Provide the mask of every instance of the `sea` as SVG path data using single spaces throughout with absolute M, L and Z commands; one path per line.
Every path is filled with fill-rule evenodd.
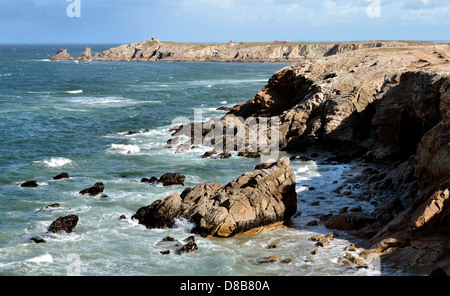
M 176 254 L 176 246 L 161 241 L 170 236 L 180 243 L 190 236 L 194 225 L 185 220 L 178 220 L 172 229 L 147 229 L 131 218 L 139 208 L 200 183 L 213 182 L 227 183 L 253 169 L 261 160 L 238 157 L 235 153 L 230 159 L 200 158 L 210 148 L 202 147 L 180 153 L 167 144 L 174 119 L 182 117 L 195 120 L 195 110 L 201 110 L 204 120 L 227 114 L 218 107 L 230 107 L 253 98 L 267 83 L 272 74 L 289 64 L 284 63 L 136 62 L 105 62 L 49 61 L 49 57 L 65 47 L 73 57 L 81 56 L 86 45 L 67 45 L 0 45 L 0 276 L 234 276 L 362 276 L 397 275 L 401 271 L 383 264 L 365 269 L 339 263 L 339 257 L 345 256 L 347 245 L 364 243 L 345 232 L 328 230 L 320 223 L 315 226 L 305 226 L 322 215 L 336 213 L 342 208 L 360 205 L 364 211 L 374 208 L 369 202 L 358 202 L 333 192 L 345 176 L 350 176 L 362 164 L 328 164 L 323 162 L 331 153 L 313 148 L 304 154 L 319 153 L 318 157 L 311 161 L 290 163 L 297 177 L 298 212 L 285 228 L 250 236 L 240 236 L 224 239 L 195 236 L 198 251 L 181 255 Z M 56 218 L 76 214 L 80 219 L 73 233 L 67 234 L 47 234 L 48 228 Z M 168 172 L 178 172 L 186 176 L 185 186 L 163 186 L 140 182 L 143 177 L 159 177 Z M 318 248 L 310 238 L 317 234 L 326 235 L 333 232 L 338 235 L 328 247 Z M 105 185 L 104 196 L 82 196 L 78 192 L 99 182 Z M 115 45 L 88 45 L 95 52 L 101 52 Z M 20 184 L 33 179 L 40 185 L 35 188 L 22 188 Z M 43 235 L 47 242 L 38 245 L 29 239 Z M 63 171 L 69 174 L 70 179 L 52 180 Z M 276 256 L 281 260 L 268 263 L 267 258 Z M 280 151 L 280 157 L 294 156 Z M 318 255 L 310 253 L 320 248 Z M 169 249 L 170 255 L 160 254 Z M 57 208 L 47 206 L 59 203 Z M 314 191 L 303 185 L 313 186 Z

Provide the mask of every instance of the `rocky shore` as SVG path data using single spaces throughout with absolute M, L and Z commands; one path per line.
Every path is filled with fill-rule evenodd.
M 117 47 L 95 55 L 88 48 L 78 61 L 200 61 L 235 62 L 298 62 L 275 73 L 264 88 L 252 100 L 235 105 L 223 118 L 174 128 L 169 144 L 178 146 L 177 152 L 181 153 L 197 145 L 211 146 L 212 151 L 202 157 L 230 158 L 229 152 L 236 151 L 242 156 L 252 157 L 267 151 L 258 148 L 253 150 L 250 139 L 243 140 L 237 132 L 243 125 L 245 132 L 249 130 L 247 119 L 279 121 L 279 134 L 267 133 L 268 139 L 277 143 L 279 149 L 299 154 L 310 147 L 320 147 L 334 152 L 334 157 L 327 159 L 328 163 L 344 163 L 353 161 L 368 164 L 337 184 L 336 192 L 350 198 L 368 200 L 376 207 L 373 212 L 363 212 L 359 207 L 342 209 L 338 214 L 325 214 L 315 224 L 323 224 L 330 230 L 343 230 L 369 241 L 370 247 L 359 252 L 359 258 L 366 259 L 375 254 L 403 269 L 423 268 L 428 271 L 438 268 L 450 269 L 450 131 L 450 44 L 413 44 L 406 42 L 373 42 L 345 44 L 285 44 L 281 45 L 215 44 L 208 45 L 180 44 L 154 40 Z M 194 232 L 207 237 L 228 237 L 255 232 L 280 226 L 298 212 L 295 176 L 286 158 L 278 161 L 258 165 L 254 170 L 223 186 L 217 183 L 201 184 L 170 196 L 138 210 L 133 218 L 149 228 L 171 227 L 176 219 L 183 218 L 196 224 Z M 62 50 L 51 60 L 73 60 L 66 51 Z M 314 238 L 319 247 L 324 247 L 333 236 Z M 221 131 L 231 126 L 232 134 L 214 133 L 215 127 L 220 126 Z M 341 260 L 358 264 L 359 259 L 350 254 Z M 353 196 L 352 187 L 364 192 L 358 196 Z M 192 138 L 183 144 L 179 141 L 186 136 Z M 159 181 L 155 177 L 142 182 Z M 359 250 L 354 246 L 349 246 L 349 250 Z M 238 151 L 237 146 L 244 147 L 244 151 Z M 85 193 L 93 194 L 88 188 Z
M 316 59 L 365 48 L 396 47 L 406 47 L 412 44 L 431 44 L 427 42 L 393 41 L 384 41 L 341 43 L 305 43 L 301 42 L 285 43 L 242 42 L 224 43 L 184 43 L 160 41 L 154 38 L 152 40 L 129 44 L 125 44 L 99 53 L 92 52 L 91 48 L 87 48 L 81 57 L 75 58 L 71 56 L 66 49 L 59 50 L 57 54 L 48 59 L 55 61 L 68 61 L 77 60 L 81 62 L 104 61 L 139 61 L 143 62 L 154 61 L 193 62 L 298 62 L 307 59 Z
M 351 195 L 344 187 L 358 186 L 365 193 L 361 198 L 372 201 L 377 206 L 374 212 L 364 213 L 359 211 L 349 212 L 343 209 L 341 214 L 329 215 L 322 220 L 328 228 L 350 231 L 356 235 L 369 240 L 371 247 L 362 256 L 375 253 L 405 269 L 449 265 L 450 249 L 450 215 L 449 196 L 450 174 L 450 109 L 450 45 L 396 47 L 361 49 L 311 61 L 304 61 L 285 68 L 274 74 L 266 87 L 251 100 L 237 105 L 223 118 L 213 121 L 175 128 L 170 143 L 177 143 L 180 136 L 202 135 L 201 144 L 213 146 L 215 152 L 226 151 L 225 144 L 231 135 L 217 137 L 212 141 L 208 139 L 218 121 L 224 127 L 231 123 L 242 124 L 243 120 L 251 118 L 276 118 L 280 121 L 279 148 L 288 151 L 301 151 L 312 146 L 320 146 L 336 152 L 336 158 L 329 160 L 341 162 L 356 160 L 370 164 L 383 164 L 383 168 L 369 167 L 351 178 L 344 180 L 344 185 L 336 189 L 340 194 Z M 240 140 L 236 132 L 230 139 L 236 143 Z M 199 144 L 198 138 L 187 144 Z

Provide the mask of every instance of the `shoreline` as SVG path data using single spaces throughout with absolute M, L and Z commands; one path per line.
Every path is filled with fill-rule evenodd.
M 319 43 L 297 42 L 288 43 L 280 42 L 239 42 L 219 43 L 185 43 L 160 41 L 155 38 L 151 40 L 128 44 L 123 44 L 106 50 L 100 53 L 94 53 L 88 46 L 81 57 L 76 58 L 71 56 L 65 48 L 60 50 L 48 59 L 55 61 L 65 61 L 76 60 L 80 62 L 105 61 L 161 61 L 184 62 L 264 62 L 271 63 L 286 62 L 291 63 L 304 61 L 310 59 L 317 59 L 351 51 L 367 48 L 381 48 L 417 46 L 429 46 L 437 44 L 432 42 L 410 41 L 371 41 L 349 42 L 323 42 Z

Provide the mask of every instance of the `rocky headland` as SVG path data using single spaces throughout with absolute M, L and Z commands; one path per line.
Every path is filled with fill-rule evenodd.
M 429 271 L 439 267 L 449 270 L 450 264 L 450 109 L 450 45 L 444 44 L 400 42 L 376 42 L 300 44 L 182 44 L 155 40 L 124 45 L 97 54 L 88 49 L 78 61 L 203 61 L 226 62 L 296 62 L 274 74 L 263 89 L 253 99 L 236 105 L 222 118 L 175 128 L 168 144 L 177 146 L 180 153 L 196 145 L 211 146 L 212 151 L 202 157 L 218 154 L 220 158 L 230 157 L 230 151 L 242 146 L 241 157 L 267 152 L 259 148 L 252 150 L 251 139 L 243 139 L 236 131 L 249 129 L 245 120 L 253 118 L 279 122 L 278 134 L 267 133 L 268 140 L 277 142 L 277 149 L 298 153 L 312 147 L 320 147 L 333 151 L 336 155 L 327 161 L 333 163 L 357 161 L 367 166 L 337 185 L 336 192 L 352 197 L 352 193 L 344 188 L 357 187 L 364 193 L 358 198 L 370 201 L 376 206 L 373 212 L 363 212 L 359 209 L 342 209 L 339 214 L 326 214 L 317 223 L 323 223 L 327 228 L 347 231 L 368 241 L 369 247 L 358 255 L 363 259 L 375 254 L 403 269 L 422 268 Z M 287 158 L 275 162 L 258 165 L 254 170 L 223 186 L 217 183 L 201 184 L 170 196 L 138 210 L 133 218 L 149 228 L 171 227 L 177 218 L 184 218 L 196 224 L 194 232 L 206 236 L 228 237 L 280 226 L 297 213 L 297 198 L 295 190 L 295 178 Z M 60 51 L 52 60 L 72 60 L 66 51 Z M 218 125 L 222 131 L 236 130 L 231 134 L 213 132 Z M 189 142 L 180 143 L 180 138 L 191 137 Z M 353 256 L 341 260 L 357 261 Z M 325 242 L 322 238 L 318 241 L 324 246 Z
M 431 44 L 427 42 L 391 41 L 352 42 L 340 43 L 332 43 L 328 42 L 318 43 L 292 42 L 293 43 L 257 42 L 204 43 L 185 43 L 160 41 L 154 37 L 152 40 L 118 46 L 99 53 L 95 53 L 88 47 L 81 57 L 75 58 L 69 55 L 66 49 L 59 50 L 57 54 L 48 59 L 58 61 L 78 60 L 80 62 L 105 61 L 139 61 L 143 62 L 156 61 L 189 62 L 298 62 L 306 59 L 327 57 L 349 51 L 367 48 L 392 47 L 404 47 L 413 44 Z
M 221 119 L 174 128 L 173 138 L 168 143 L 177 143 L 180 136 L 202 135 L 186 144 L 201 144 L 214 146 L 214 152 L 226 151 L 226 141 L 240 142 L 238 134 L 216 137 L 212 142 L 209 138 L 219 120 L 220 128 L 235 123 L 239 128 L 249 117 L 279 119 L 279 149 L 297 153 L 315 145 L 334 151 L 336 155 L 329 161 L 344 162 L 355 160 L 368 164 L 366 168 L 344 182 L 336 191 L 351 196 L 351 192 L 344 192 L 343 188 L 354 185 L 361 188 L 364 196 L 358 197 L 371 201 L 377 206 L 373 212 L 343 211 L 336 215 L 325 215 L 321 221 L 330 229 L 346 230 L 369 241 L 370 247 L 360 255 L 364 258 L 373 253 L 381 255 L 383 260 L 394 262 L 403 269 L 449 265 L 450 247 L 450 207 L 449 203 L 450 187 L 450 44 L 421 46 L 364 48 L 294 64 L 275 73 L 263 90 L 250 100 L 235 106 Z

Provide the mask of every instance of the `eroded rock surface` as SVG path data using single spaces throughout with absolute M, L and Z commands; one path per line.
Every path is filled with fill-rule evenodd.
M 224 186 L 218 183 L 199 184 L 193 188 L 187 188 L 181 195 L 174 193 L 162 201 L 158 200 L 150 206 L 139 209 L 133 218 L 150 228 L 157 228 L 172 227 L 176 218 L 184 218 L 196 224 L 195 232 L 205 236 L 228 237 L 244 233 L 263 227 L 270 226 L 277 223 L 281 224 L 295 214 L 297 207 L 297 195 L 295 191 L 295 176 L 292 170 L 288 159 L 285 158 L 269 165 L 263 169 L 257 169 L 245 174 Z

